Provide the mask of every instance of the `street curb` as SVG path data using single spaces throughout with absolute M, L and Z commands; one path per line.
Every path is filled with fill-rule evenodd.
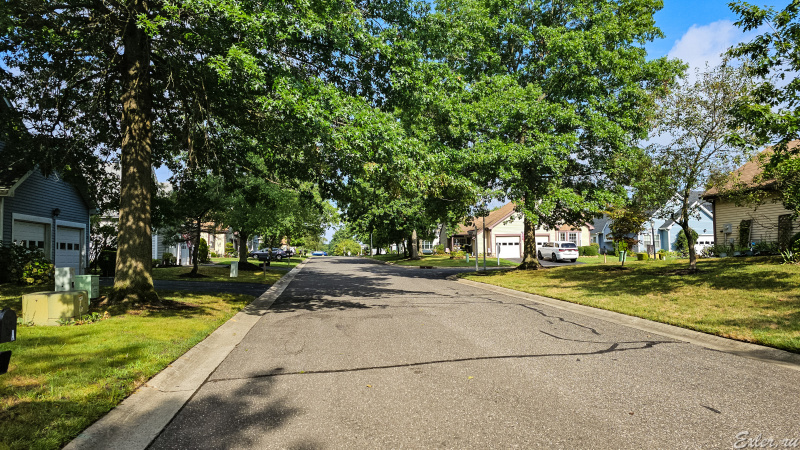
M 729 339 L 650 320 L 592 307 L 550 298 L 474 281 L 457 278 L 457 282 L 497 293 L 538 303 L 622 325 L 700 346 L 709 349 L 727 353 L 783 367 L 788 369 L 800 371 L 800 355 L 782 350 L 750 343 Z
M 63 448 L 67 450 L 88 449 L 142 450 L 147 448 L 243 338 L 272 305 L 306 263 L 306 259 L 285 275 L 265 292 L 233 317 L 138 389 L 134 393 L 81 433 Z

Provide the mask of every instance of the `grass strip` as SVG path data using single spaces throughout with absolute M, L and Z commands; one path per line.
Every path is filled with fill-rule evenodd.
M 230 294 L 209 294 L 169 291 L 158 291 L 166 306 L 153 308 L 118 310 L 107 319 L 88 324 L 52 327 L 44 326 L 18 326 L 17 342 L 0 344 L 0 351 L 13 350 L 9 372 L 0 376 L 0 448 L 23 449 L 59 449 L 129 395 L 137 388 L 203 339 L 253 300 L 253 296 Z M 14 309 L 21 317 L 21 294 L 47 289 L 0 285 L 0 307 Z
M 622 313 L 720 336 L 800 353 L 800 265 L 782 265 L 779 258 L 762 257 L 701 259 L 698 263 L 699 272 L 688 273 L 688 260 L 646 261 L 630 261 L 625 263 L 625 269 L 621 270 L 619 262 L 598 263 L 589 265 L 566 266 L 536 271 L 510 271 L 462 274 L 464 278 L 521 291 Z

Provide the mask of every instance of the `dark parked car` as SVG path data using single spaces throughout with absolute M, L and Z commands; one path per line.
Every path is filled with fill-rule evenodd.
M 280 261 L 284 258 L 289 256 L 287 254 L 283 249 L 279 248 L 272 248 L 272 259 L 277 260 L 275 261 Z
M 249 257 L 256 258 L 260 261 L 269 261 L 273 258 L 269 249 L 263 249 L 259 250 L 255 250 L 249 253 Z

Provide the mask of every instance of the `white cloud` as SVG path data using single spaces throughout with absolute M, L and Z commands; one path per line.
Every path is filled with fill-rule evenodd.
M 720 64 L 723 58 L 722 54 L 729 48 L 738 43 L 747 40 L 751 37 L 750 33 L 745 34 L 729 20 L 721 20 L 705 25 L 692 25 L 689 29 L 681 38 L 677 40 L 667 55 L 672 58 L 679 58 L 689 65 L 689 75 L 692 76 L 697 68 L 704 70 L 706 63 L 712 67 Z

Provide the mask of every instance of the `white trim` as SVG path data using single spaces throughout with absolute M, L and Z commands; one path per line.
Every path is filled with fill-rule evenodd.
M 38 223 L 44 223 L 50 225 L 52 225 L 53 222 L 51 218 L 17 213 L 12 213 L 12 232 L 13 230 L 13 222 L 17 220 Z

